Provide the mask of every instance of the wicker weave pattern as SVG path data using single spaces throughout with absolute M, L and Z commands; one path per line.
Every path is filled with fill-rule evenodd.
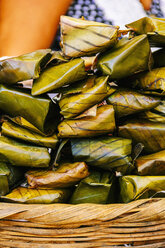
M 74 205 L 64 204 L 42 205 L 27 205 L 0 203 L 0 229 L 1 233 L 0 240 L 0 247 L 37 248 L 66 248 L 105 247 L 118 247 L 118 245 L 127 244 L 132 244 L 136 247 L 165 247 L 165 199 L 146 199 L 132 202 L 128 204 L 115 204 L 107 205 L 85 204 Z

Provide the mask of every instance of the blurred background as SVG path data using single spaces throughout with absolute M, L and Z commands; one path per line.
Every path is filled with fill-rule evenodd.
M 121 29 L 125 29 L 124 25 L 145 16 L 155 16 L 161 18 L 165 18 L 165 0 L 48 0 L 0 0 L 0 56 L 15 56 L 30 52 L 38 49 L 50 47 L 55 50 L 59 50 L 60 34 L 59 25 L 60 15 L 66 15 L 78 18 L 84 17 L 85 19 L 93 21 L 101 22 L 113 25 L 118 25 Z

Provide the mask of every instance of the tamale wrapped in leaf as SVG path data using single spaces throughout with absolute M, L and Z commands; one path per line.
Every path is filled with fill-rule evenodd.
M 109 90 L 110 86 L 107 84 L 108 78 L 103 76 L 98 78 L 97 78 L 94 83 L 94 86 L 85 90 L 84 90 L 80 93 L 67 95 L 62 98 L 59 103 L 59 104 L 61 111 L 60 113 L 66 118 L 72 118 L 80 114 L 91 107 L 100 102 L 109 95 Z
M 126 176 L 120 177 L 119 181 L 120 183 L 120 190 L 121 188 L 120 195 L 121 201 L 125 203 L 142 198 L 149 198 L 155 196 L 159 193 L 162 193 L 162 195 L 160 195 L 165 197 L 165 176 L 141 176 L 130 175 Z
M 104 172 L 95 171 L 91 171 L 89 176 L 81 181 L 78 186 L 75 190 L 71 198 L 70 203 L 74 204 L 87 203 L 104 204 L 112 202 L 114 202 L 114 192 L 115 194 L 113 183 L 114 185 L 114 176 L 109 172 L 108 171 Z
M 139 175 L 150 175 L 154 176 L 159 175 L 165 175 L 165 150 L 162 150 L 162 151 L 155 153 L 143 156 L 138 157 L 135 162 L 137 169 Z
M 25 144 L 21 142 L 18 142 L 12 139 L 2 136 L 0 136 L 0 159 L 1 161 L 9 164 L 14 166 L 39 167 L 48 167 L 50 162 L 50 156 L 48 152 L 47 148 L 29 145 Z
M 131 163 L 132 161 L 131 155 L 132 149 L 132 141 L 129 139 L 127 139 L 119 137 L 110 137 L 107 136 L 103 137 L 98 137 L 87 139 L 88 138 L 75 139 L 71 139 L 71 146 L 72 154 L 74 158 L 75 161 L 84 161 L 90 166 L 95 166 L 103 169 L 110 170 L 120 171 L 122 174 L 129 173 L 134 168 Z
M 0 62 L 0 83 L 9 84 L 14 84 L 21 81 L 38 78 L 40 73 L 41 67 L 43 67 L 51 57 L 51 50 L 49 49 L 40 49 L 42 50 L 37 50 L 31 53 L 26 54 L 16 57 L 8 58 L 1 61 Z
M 136 91 L 134 91 L 129 89 L 119 88 L 112 94 L 107 98 L 107 101 L 108 103 L 113 105 L 115 112 L 116 116 L 119 117 L 125 116 L 136 113 L 142 111 L 150 109 L 155 107 L 160 103 L 160 99 L 159 99 L 155 97 L 147 96 Z
M 108 47 L 112 47 L 117 42 L 118 36 L 118 31 L 119 27 L 97 22 L 84 20 L 82 19 L 77 19 L 72 17 L 66 16 L 61 16 L 60 22 L 61 24 L 61 40 L 63 53 L 67 56 L 71 57 L 75 57 L 88 56 L 95 54 L 104 50 Z
M 160 67 L 162 68 L 156 68 L 148 72 L 146 72 L 139 74 L 133 82 L 131 82 L 131 84 L 134 88 L 138 88 L 143 89 L 144 93 L 146 93 L 158 95 L 165 95 L 165 67 Z
M 110 75 L 111 80 L 112 79 L 118 79 L 126 77 L 133 75 L 138 72 L 150 69 L 150 68 L 152 64 L 151 56 L 151 52 L 148 40 L 146 35 L 141 35 L 129 40 L 124 38 L 119 41 L 113 48 L 106 51 L 98 56 L 97 67 L 104 75 Z
M 73 120 L 66 119 L 59 124 L 58 127 L 59 134 L 57 135 L 61 138 L 68 137 L 76 137 L 74 138 L 83 137 L 96 136 L 107 133 L 111 133 L 113 132 L 115 128 L 115 124 L 114 111 L 113 106 L 108 105 L 104 105 L 102 106 L 97 108 L 97 112 L 96 116 L 89 116 L 83 117 L 79 119 L 71 119 Z
M 9 187 L 12 186 L 18 181 L 22 178 L 23 178 L 24 171 L 19 168 L 8 165 L 2 162 L 0 162 L 0 196 L 9 193 Z
M 144 17 L 134 22 L 124 25 L 128 28 L 130 28 L 137 34 L 147 34 L 148 37 L 151 44 L 158 47 L 165 46 L 165 19 L 163 18 L 156 18 Z
M 62 164 L 58 167 L 56 171 L 48 171 L 42 170 L 32 171 L 28 171 L 26 174 L 27 181 L 31 188 L 39 188 L 37 187 L 43 188 L 41 187 L 48 188 L 66 188 L 72 186 L 73 186 L 77 183 L 82 179 L 88 176 L 89 174 L 87 165 L 83 162 L 77 162 L 73 163 L 66 163 Z
M 119 128 L 118 135 L 122 137 L 128 138 L 133 140 L 134 144 L 141 143 L 144 145 L 144 152 L 149 153 L 154 153 L 165 149 L 165 124 L 156 122 L 153 122 L 145 120 L 138 120 L 133 119 L 133 120 L 126 121 L 126 122 L 119 126 Z
M 164 123 L 165 125 L 165 100 L 162 100 L 159 105 L 155 108 L 148 111 L 142 112 L 138 114 L 140 115 L 138 115 L 140 119 L 144 119 L 155 122 Z
M 69 189 L 31 189 L 23 187 L 19 187 L 15 189 L 12 192 L 5 196 L 2 196 L 1 199 L 6 202 L 24 203 L 31 204 L 46 204 L 66 202 L 69 197 L 71 193 L 71 190 Z
M 76 81 L 84 79 L 87 75 L 85 71 L 85 67 L 84 60 L 80 58 L 76 59 L 74 59 L 68 62 L 63 63 L 46 69 L 42 72 L 39 78 L 34 81 L 32 89 L 32 95 L 39 95 L 48 92 L 50 92 L 63 86 L 66 85 L 76 82 Z
M 42 135 L 27 129 L 22 127 L 18 125 L 13 122 L 9 121 L 4 121 L 1 127 L 2 130 L 1 131 L 2 135 L 11 137 L 17 139 L 19 139 L 23 141 L 28 142 L 35 144 L 39 146 L 42 146 L 50 148 L 55 148 L 58 142 L 58 139 L 56 134 L 51 135 L 53 136 L 46 137 Z
M 41 132 L 46 133 L 53 133 L 56 128 L 59 119 L 60 119 L 58 111 L 58 106 L 52 102 L 50 98 L 46 96 L 44 97 L 32 97 L 28 89 L 12 88 L 7 86 L 1 85 L 0 86 L 0 110 L 4 111 L 5 113 L 10 115 L 12 117 L 16 117 L 21 116 L 41 131 Z
M 165 67 L 165 48 L 161 48 L 163 49 L 160 49 L 152 53 L 154 61 L 154 68 Z

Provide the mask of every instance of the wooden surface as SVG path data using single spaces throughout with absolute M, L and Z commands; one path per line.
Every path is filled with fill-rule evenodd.
M 74 205 L 64 204 L 40 205 L 29 205 L 6 203 L 0 203 L 0 247 L 29 248 L 76 248 L 99 247 L 119 247 L 119 245 L 129 244 L 139 248 L 148 247 L 165 247 L 165 199 L 146 199 L 132 202 L 128 204 L 113 204 L 107 205 L 85 204 Z

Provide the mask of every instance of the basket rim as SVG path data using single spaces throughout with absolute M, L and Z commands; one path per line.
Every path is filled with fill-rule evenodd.
M 80 225 L 84 222 L 98 221 L 102 221 L 121 222 L 125 221 L 132 222 L 136 223 L 146 221 L 154 221 L 161 220 L 165 219 L 165 198 L 153 198 L 151 199 L 142 199 L 130 202 L 130 203 L 102 204 L 83 203 L 74 205 L 70 204 L 57 203 L 53 204 L 26 204 L 8 203 L 0 202 L 0 220 L 6 220 L 4 219 L 12 220 L 31 221 L 35 222 L 36 221 L 41 223 L 45 221 L 50 224 L 54 224 L 61 221 L 64 225 L 70 223 L 76 223 Z

